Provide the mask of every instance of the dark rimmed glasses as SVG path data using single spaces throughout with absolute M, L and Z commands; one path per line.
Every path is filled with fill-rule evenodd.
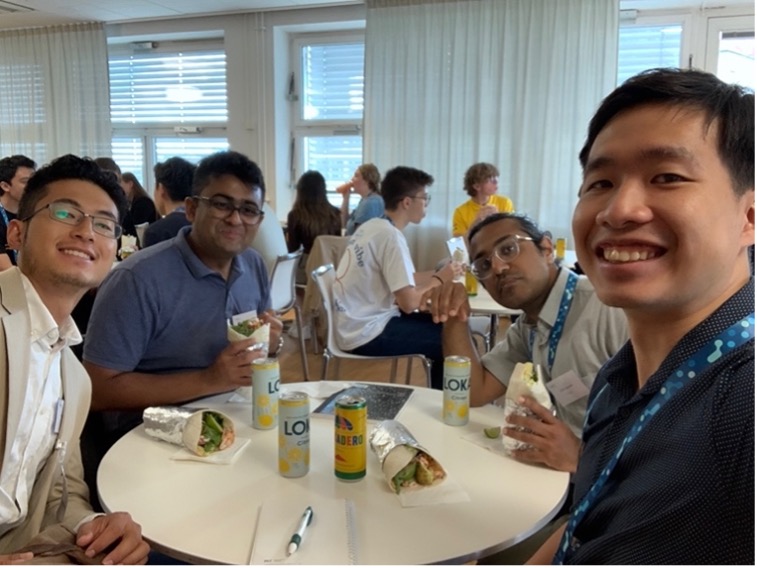
M 211 214 L 216 218 L 221 219 L 227 218 L 235 212 L 239 213 L 240 218 L 245 225 L 257 225 L 262 221 L 265 213 L 253 203 L 244 202 L 240 205 L 236 204 L 233 199 L 219 196 L 208 197 L 202 196 L 194 196 L 193 199 L 204 202 L 209 206 Z
M 95 233 L 110 238 L 116 239 L 122 235 L 122 227 L 115 219 L 108 217 L 88 214 L 77 207 L 65 201 L 53 201 L 36 210 L 26 217 L 20 220 L 24 222 L 29 220 L 34 216 L 47 208 L 50 219 L 72 226 L 78 226 L 87 218 L 92 218 L 92 228 Z
M 477 279 L 483 280 L 491 276 L 493 267 L 492 262 L 492 257 L 496 256 L 502 263 L 509 263 L 516 259 L 520 253 L 519 241 L 533 241 L 532 237 L 525 237 L 518 235 L 512 235 L 497 243 L 491 255 L 487 257 L 482 257 L 475 260 L 471 263 L 470 270 Z

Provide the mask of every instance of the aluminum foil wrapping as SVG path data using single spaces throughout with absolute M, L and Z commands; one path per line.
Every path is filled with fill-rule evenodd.
M 372 450 L 377 456 L 382 466 L 387 455 L 397 446 L 406 445 L 428 453 L 417 441 L 404 425 L 395 420 L 387 420 L 378 424 L 370 434 L 369 442 Z
M 179 407 L 164 407 L 149 407 L 144 410 L 143 415 L 143 420 L 146 434 L 150 437 L 168 442 L 176 445 L 183 446 L 183 432 L 189 418 L 194 414 L 202 411 L 195 408 Z

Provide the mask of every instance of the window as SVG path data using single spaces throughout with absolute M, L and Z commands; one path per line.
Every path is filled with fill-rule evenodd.
M 292 104 L 293 139 L 292 144 L 292 186 L 304 171 L 316 170 L 324 174 L 329 192 L 329 198 L 337 207 L 341 202 L 341 197 L 333 191 L 336 186 L 351 178 L 357 166 L 362 163 L 362 132 L 364 81 L 364 40 L 362 34 L 351 32 L 340 35 L 311 34 L 295 36 L 293 43 L 293 69 L 289 89 L 289 99 Z
M 627 79 L 647 69 L 658 67 L 681 67 L 681 39 L 683 26 L 679 24 L 663 25 L 625 25 L 621 22 L 619 35 L 617 85 L 621 84 Z
M 112 151 L 113 157 L 123 171 L 131 171 L 150 192 L 153 184 L 152 172 L 153 165 L 173 156 L 179 156 L 196 163 L 205 156 L 216 151 L 228 149 L 226 134 L 227 115 L 226 57 L 221 40 L 202 40 L 190 42 L 139 42 L 131 44 L 111 46 L 109 56 L 111 119 L 113 127 Z

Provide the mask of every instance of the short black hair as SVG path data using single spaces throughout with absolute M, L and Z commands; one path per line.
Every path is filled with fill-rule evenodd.
M 198 196 L 212 180 L 224 175 L 231 175 L 236 177 L 251 189 L 258 187 L 261 191 L 261 199 L 265 201 L 265 185 L 262 172 L 258 165 L 243 154 L 235 151 L 222 151 L 210 155 L 202 159 L 199 163 L 194 174 L 192 190 L 193 195 Z
M 381 184 L 381 193 L 387 210 L 395 210 L 403 199 L 409 196 L 413 196 L 420 190 L 433 184 L 434 178 L 429 174 L 421 170 L 415 168 L 403 166 L 398 166 L 386 172 Z
M 156 183 L 163 185 L 171 201 L 178 202 L 192 195 L 193 177 L 196 169 L 195 165 L 180 157 L 172 157 L 163 162 L 159 163 L 154 166 L 154 172 Z
M 714 122 L 718 129 L 718 153 L 729 173 L 734 191 L 739 195 L 754 187 L 755 123 L 755 108 L 754 93 L 738 85 L 725 83 L 713 74 L 693 69 L 658 68 L 648 70 L 631 77 L 604 99 L 590 122 L 586 141 L 579 155 L 581 165 L 585 169 L 592 146 L 600 132 L 617 115 L 626 110 L 646 105 L 655 104 L 686 108 L 705 112 L 705 127 L 709 128 Z
M 15 176 L 18 168 L 23 167 L 32 169 L 36 169 L 36 165 L 34 161 L 26 156 L 22 155 L 13 155 L 0 159 L 0 182 L 10 183 Z
M 19 203 L 18 218 L 24 219 L 33 214 L 39 201 L 46 195 L 49 184 L 63 180 L 84 180 L 92 183 L 105 191 L 115 204 L 118 212 L 118 216 L 121 220 L 127 211 L 127 200 L 124 192 L 112 173 L 104 171 L 95 161 L 89 158 L 83 158 L 69 154 L 58 158 L 40 168 L 30 179 Z

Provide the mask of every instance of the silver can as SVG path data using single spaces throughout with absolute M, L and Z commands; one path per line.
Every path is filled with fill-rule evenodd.
M 442 418 L 445 424 L 456 426 L 466 425 L 469 420 L 469 413 L 471 364 L 469 357 L 459 356 L 447 356 L 444 361 L 443 400 Z
M 278 417 L 278 395 L 280 380 L 280 373 L 278 360 L 271 358 L 253 360 L 252 367 L 252 386 L 253 390 L 252 413 L 252 428 L 264 430 L 271 429 L 277 425 Z
M 284 477 L 291 478 L 302 477 L 309 472 L 310 457 L 309 418 L 310 409 L 308 395 L 303 392 L 296 391 L 282 393 L 279 398 L 279 444 L 278 465 L 279 473 Z

